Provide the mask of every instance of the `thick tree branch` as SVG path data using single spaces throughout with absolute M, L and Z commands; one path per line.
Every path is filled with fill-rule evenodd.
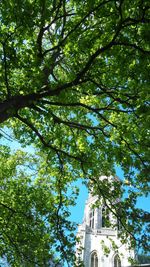
M 29 107 L 38 100 L 49 96 L 58 96 L 61 92 L 62 91 L 78 84 L 81 84 L 85 82 L 86 81 L 72 81 L 59 86 L 54 89 L 52 89 L 47 85 L 40 89 L 40 91 L 36 93 L 32 93 L 27 95 L 18 95 L 12 96 L 9 100 L 5 100 L 1 102 L 0 103 L 0 123 L 1 123 L 15 116 L 17 111 L 23 108 L 28 107 Z

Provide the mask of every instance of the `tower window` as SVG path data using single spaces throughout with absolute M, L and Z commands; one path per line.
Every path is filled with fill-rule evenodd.
M 107 207 L 105 206 L 103 206 L 102 211 L 102 227 L 109 227 L 110 226 L 109 215 L 109 211 Z
M 89 225 L 93 230 L 94 226 L 94 210 L 91 210 L 89 216 Z
M 117 218 L 117 229 L 120 231 L 122 229 L 122 225 L 119 218 Z
M 119 256 L 117 255 L 119 254 L 115 255 L 114 260 L 114 267 L 121 267 L 121 261 Z
M 91 255 L 91 262 L 90 267 L 98 267 L 98 259 L 96 251 L 95 253 L 94 251 Z

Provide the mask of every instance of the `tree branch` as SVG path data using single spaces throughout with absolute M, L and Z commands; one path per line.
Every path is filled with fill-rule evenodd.
M 149 50 L 145 50 L 137 45 L 135 44 L 125 42 L 119 41 L 115 41 L 114 44 L 116 46 L 123 46 L 132 48 L 137 50 L 141 52 L 146 55 L 146 54 L 149 55 L 150 55 L 150 51 Z
M 56 154 L 60 153 L 67 157 L 67 158 L 71 158 L 76 160 L 80 162 L 83 162 L 84 161 L 81 157 L 72 155 L 73 154 L 69 154 L 69 153 L 54 146 L 50 144 L 50 141 L 47 143 L 44 139 L 43 137 L 38 131 L 27 119 L 23 118 L 18 114 L 16 114 L 15 117 L 21 121 L 31 129 L 36 135 L 40 140 L 41 142 L 44 146 L 45 147 L 52 149 Z

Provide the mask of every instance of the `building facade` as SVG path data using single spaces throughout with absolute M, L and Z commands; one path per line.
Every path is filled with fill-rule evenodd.
M 96 202 L 98 198 L 90 194 L 86 202 L 85 207 L 84 214 L 83 223 L 78 226 L 78 230 L 77 235 L 80 241 L 77 245 L 76 253 L 78 261 L 82 261 L 85 267 L 124 267 L 131 266 L 130 261 L 129 263 L 129 258 L 134 258 L 134 251 L 129 250 L 128 244 L 122 244 L 118 237 L 118 227 L 114 227 L 114 228 L 110 225 L 110 221 L 115 224 L 115 220 L 117 220 L 108 210 L 106 206 L 103 203 L 99 208 L 93 206 L 95 202 Z

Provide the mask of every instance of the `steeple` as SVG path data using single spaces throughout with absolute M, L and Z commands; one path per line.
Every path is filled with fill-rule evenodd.
M 98 197 L 92 195 L 91 191 L 85 204 L 84 214 L 83 221 L 78 227 L 78 231 L 77 236 L 80 241 L 77 245 L 76 255 L 79 261 L 83 261 L 85 267 L 124 267 L 131 266 L 128 260 L 130 257 L 134 258 L 134 251 L 129 251 L 128 244 L 122 244 L 118 237 L 117 220 L 107 207 L 106 203 L 100 202 L 99 206 L 94 204 L 98 201 Z M 106 179 L 104 176 L 99 179 Z M 111 179 L 113 177 L 108 177 Z

